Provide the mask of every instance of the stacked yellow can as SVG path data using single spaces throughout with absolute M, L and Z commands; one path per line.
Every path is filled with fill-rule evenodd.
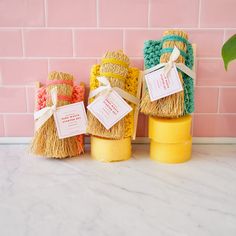
M 189 114 L 185 116 L 180 118 L 172 119 L 163 118 L 149 117 L 149 136 L 151 144 L 150 145 L 150 156 L 153 160 L 165 163 L 179 163 L 188 161 L 191 157 L 192 141 L 191 132 L 191 128 L 192 118 Z

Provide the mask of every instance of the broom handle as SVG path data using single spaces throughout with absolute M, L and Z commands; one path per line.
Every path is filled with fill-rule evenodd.
M 36 81 L 35 84 L 36 89 L 38 89 L 43 86 L 42 85 L 39 81 Z

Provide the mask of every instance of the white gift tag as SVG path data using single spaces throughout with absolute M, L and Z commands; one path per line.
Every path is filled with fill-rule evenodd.
M 54 113 L 54 119 L 56 124 L 57 130 L 58 135 L 60 139 L 74 136 L 86 133 L 87 120 L 87 116 L 85 110 L 84 104 L 83 102 L 79 102 L 77 103 L 71 104 L 60 107 L 58 107 L 56 111 Z
M 114 125 L 132 110 L 132 107 L 115 91 L 113 90 L 109 92 L 109 93 L 101 95 L 97 98 L 90 104 L 87 107 L 90 112 L 100 121 L 107 130 L 111 128 Z
M 154 101 L 178 92 L 182 91 L 183 89 L 177 70 L 175 65 L 174 65 L 169 72 L 167 76 L 165 76 L 164 71 L 164 67 L 160 69 L 156 70 L 145 75 L 145 78 L 149 93 L 151 102 L 152 101 Z

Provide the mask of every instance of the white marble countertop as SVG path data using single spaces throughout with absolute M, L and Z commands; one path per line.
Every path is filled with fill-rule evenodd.
M 91 160 L 88 153 L 82 157 L 64 160 L 51 160 L 29 156 L 24 145 L 0 145 L 0 236 L 7 236 L 117 236 L 126 236 L 189 235 L 236 236 L 236 145 L 194 145 L 193 150 L 193 157 L 190 162 L 175 165 L 161 164 L 151 161 L 148 157 L 148 145 L 135 145 L 132 159 L 126 162 L 110 163 L 102 163 Z

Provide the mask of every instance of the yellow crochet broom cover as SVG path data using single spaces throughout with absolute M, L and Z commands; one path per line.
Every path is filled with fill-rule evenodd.
M 134 96 L 137 96 L 139 81 L 139 76 L 140 72 L 138 68 L 129 68 L 128 71 L 128 75 L 125 80 L 125 91 L 129 93 Z M 124 138 L 126 137 L 130 137 L 133 135 L 134 131 L 134 115 L 136 107 L 136 105 L 130 102 L 127 103 L 134 109 L 132 111 L 125 116 L 125 134 Z M 99 82 L 97 79 L 98 76 L 100 76 L 100 66 L 101 65 L 97 64 L 92 67 L 90 77 L 90 89 L 91 91 L 99 87 Z M 95 98 L 92 98 L 88 100 L 90 104 L 94 99 Z

